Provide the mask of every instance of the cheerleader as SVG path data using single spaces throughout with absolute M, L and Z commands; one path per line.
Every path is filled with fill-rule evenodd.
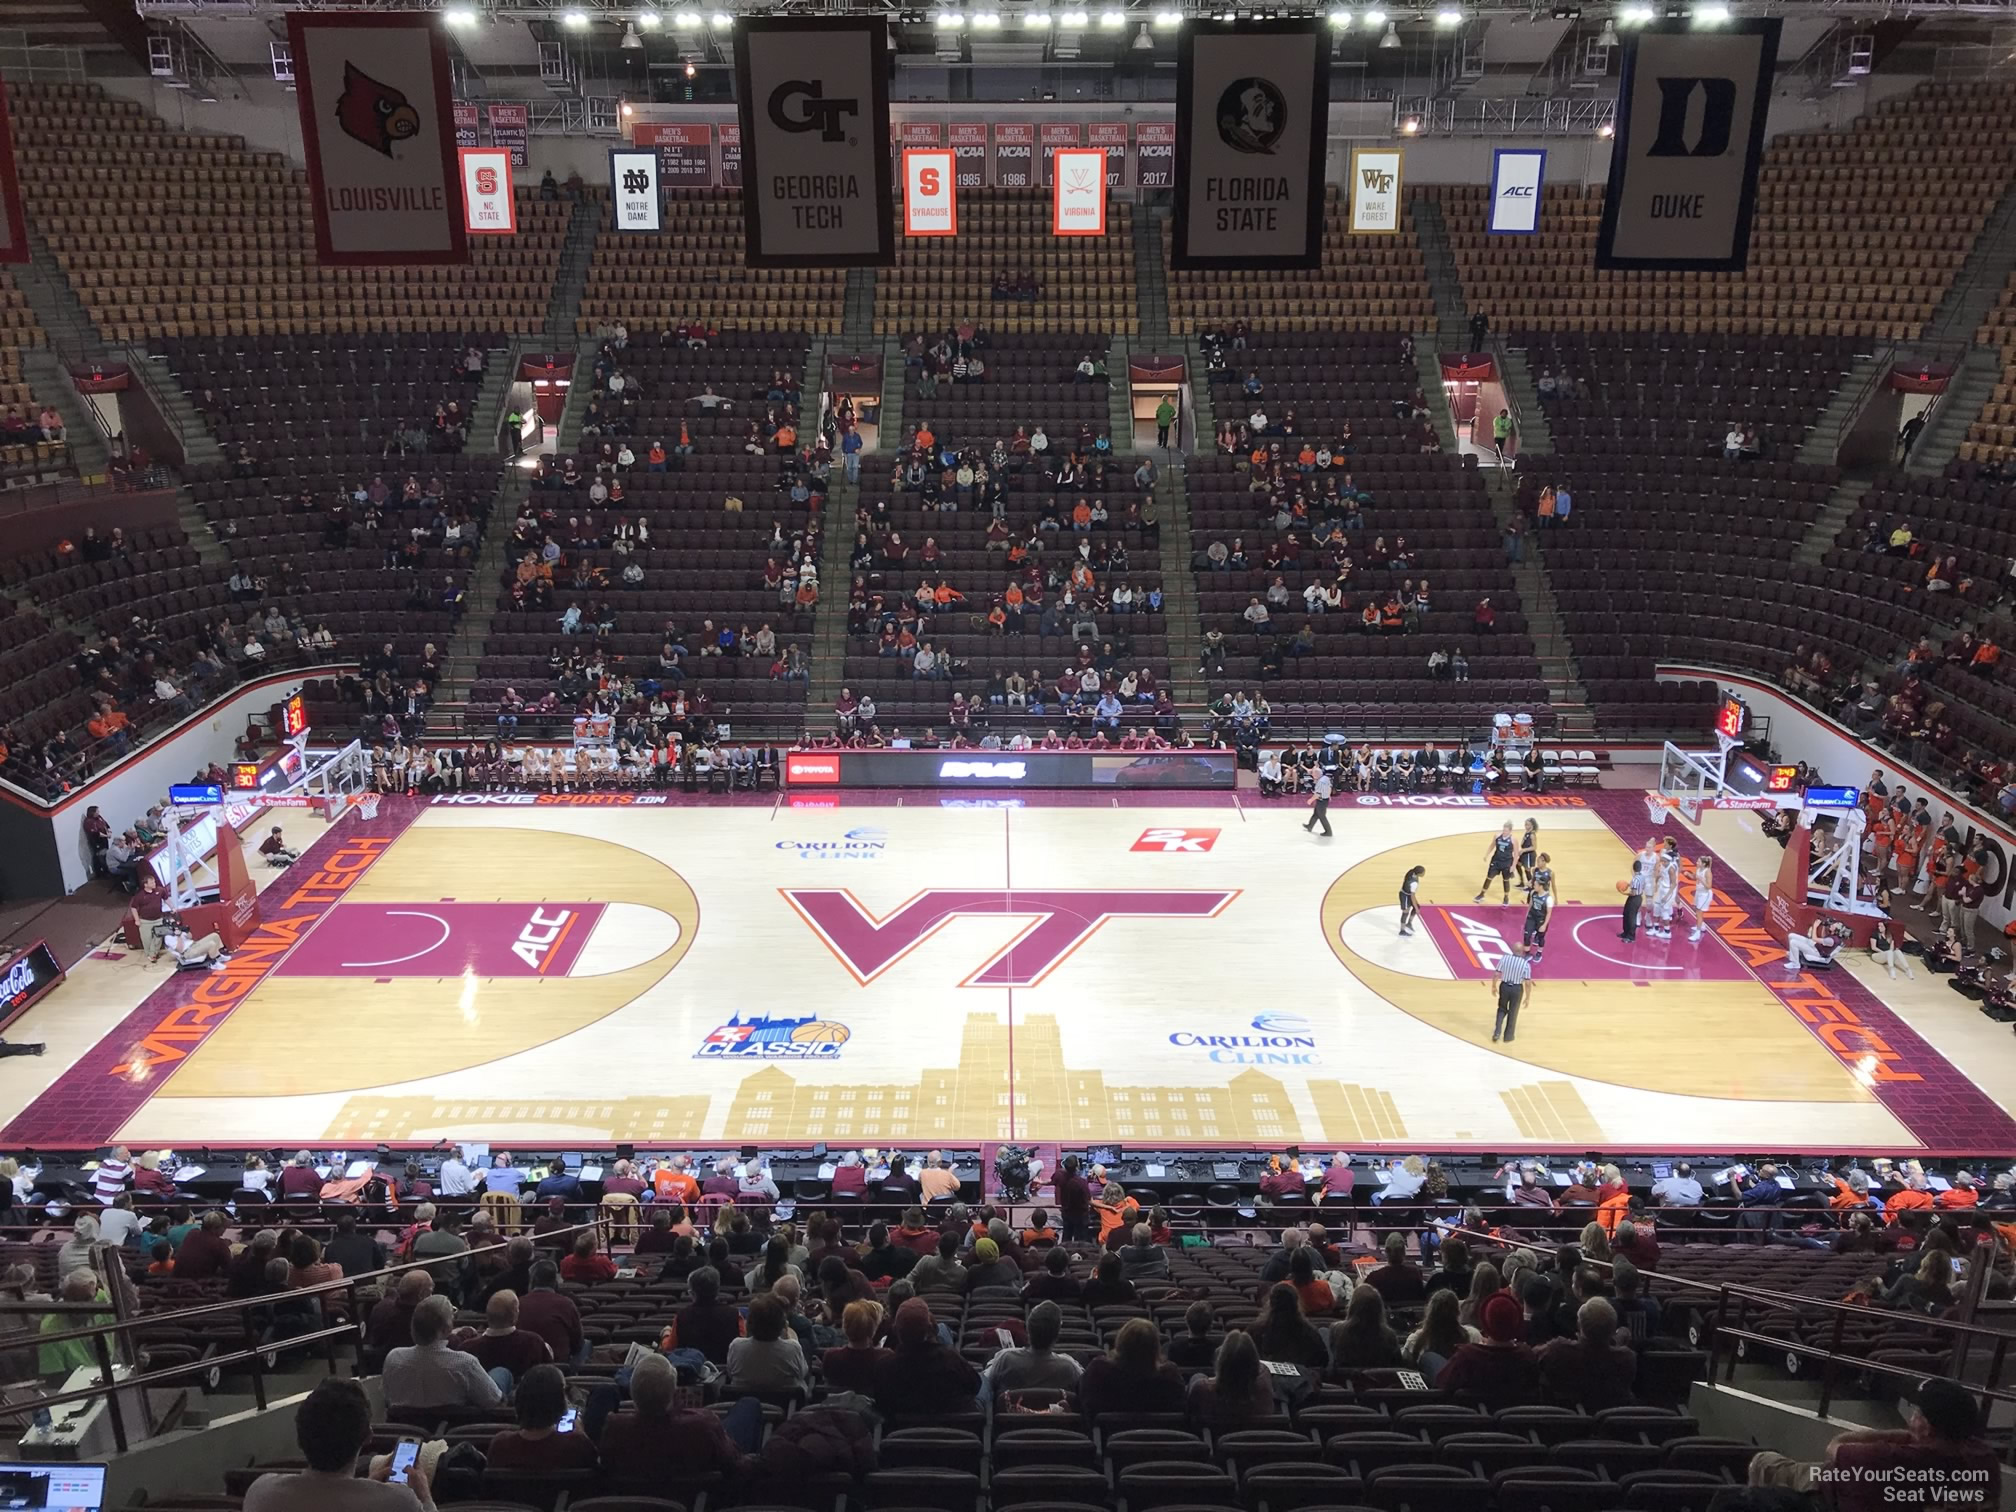
M 1425 866 L 1415 865 L 1405 875 L 1399 889 L 1400 923 L 1398 933 L 1402 936 L 1411 936 L 1419 911 L 1419 884 L 1425 873 Z
M 1963 952 L 1957 933 L 1951 925 L 1941 925 L 1932 944 L 1925 952 L 1928 971 L 1936 975 L 1943 975 L 1956 971 L 1962 962 Z
M 1536 864 L 1538 820 L 1530 817 L 1525 822 L 1519 845 L 1517 859 L 1517 875 L 1519 888 L 1529 892 L 1533 891 L 1533 878 Z
M 1899 947 L 1895 926 L 1887 917 L 1877 923 L 1869 948 L 1872 959 L 1886 967 L 1890 977 L 1893 981 L 1901 964 L 1908 979 L 1915 980 L 1915 971 L 1908 956 Z
M 1713 890 L 1712 859 L 1706 855 L 1697 856 L 1692 901 L 1694 924 L 1689 936 L 1690 942 L 1700 942 L 1706 927 L 1706 915 L 1713 902 Z

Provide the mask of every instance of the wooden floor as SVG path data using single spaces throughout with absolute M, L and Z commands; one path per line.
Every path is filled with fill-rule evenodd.
M 1755 891 L 1778 856 L 1741 815 L 1715 814 L 1682 845 L 1727 847 L 1708 930 L 1694 943 L 1683 913 L 1671 944 L 1616 940 L 1616 887 L 1647 827 L 1584 806 L 1536 809 L 1561 905 L 1516 1042 L 1491 1043 L 1494 952 L 1519 935 L 1524 903 L 1472 902 L 1492 833 L 1525 808 L 1340 807 L 1333 839 L 1305 836 L 1288 806 L 939 808 L 902 807 L 420 807 L 396 836 L 337 863 L 347 819 L 267 897 L 267 917 L 287 919 L 306 867 L 354 864 L 354 874 L 233 997 L 161 1056 L 136 1054 L 164 976 L 127 962 L 90 962 L 16 1032 L 52 1044 L 45 1060 L 0 1062 L 10 1139 L 27 1140 L 117 1082 L 115 1132 L 135 1144 L 393 1142 L 436 1140 L 843 1141 L 903 1147 L 995 1138 L 1248 1145 L 1889 1150 L 1940 1145 L 1920 1111 L 1926 1078 L 1979 1098 L 1953 1060 L 1986 1085 L 2011 1086 L 2016 1045 L 1944 987 L 1837 976 L 1872 1023 L 1892 1023 L 1866 986 L 1945 1054 L 1918 1045 L 1909 1096 L 1820 1031 L 1766 954 Z M 1431 916 L 1410 939 L 1396 934 L 1398 881 L 1419 863 Z

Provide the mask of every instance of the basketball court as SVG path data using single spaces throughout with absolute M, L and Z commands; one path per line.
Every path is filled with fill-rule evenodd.
M 1716 904 L 1697 943 L 1683 913 L 1670 941 L 1618 939 L 1617 882 L 1651 829 L 1642 795 L 1622 791 L 1530 799 L 1343 795 L 1330 841 L 1301 833 L 1301 808 L 1214 796 L 1201 801 L 896 800 L 706 805 L 621 794 L 560 803 L 519 795 L 384 801 L 377 817 L 345 816 L 261 896 L 261 927 L 223 972 L 120 978 L 152 989 L 117 1006 L 82 972 L 16 1031 L 53 1042 L 49 1060 L 0 1064 L 12 1144 L 375 1144 L 439 1139 L 864 1143 L 910 1149 L 991 1139 L 1339 1148 L 1918 1150 L 2016 1148 L 2016 1123 L 1935 1045 L 1937 1024 L 1980 1017 L 1951 992 L 1907 1018 L 1886 1006 L 1859 968 L 1789 975 L 1762 926 L 1761 865 L 1718 863 Z M 1514 1043 L 1491 1043 L 1496 961 L 1523 925 L 1524 900 L 1472 902 L 1498 825 L 1533 816 L 1556 873 L 1558 914 Z M 1409 866 L 1426 866 L 1422 927 L 1400 938 L 1395 890 Z M 1985 1085 L 2011 1086 L 2016 1042 L 1961 1058 Z M 60 1062 L 64 1018 L 97 1012 L 104 1031 Z M 1690 871 L 1703 833 L 1674 819 Z

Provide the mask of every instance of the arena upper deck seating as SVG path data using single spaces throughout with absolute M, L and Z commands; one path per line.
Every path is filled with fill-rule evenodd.
M 25 379 L 22 362 L 22 349 L 46 345 L 46 338 L 20 290 L 11 281 L 0 284 L 0 415 L 10 415 L 31 426 L 39 416 L 43 396 L 34 395 Z M 0 477 L 8 481 L 34 481 L 72 471 L 66 444 L 36 438 L 8 442 L 0 438 Z
M 1327 187 L 1322 268 L 1275 273 L 1169 272 L 1170 329 L 1178 334 L 1220 328 L 1238 319 L 1276 332 L 1417 331 L 1433 327 L 1435 315 L 1425 264 L 1410 220 L 1397 233 L 1353 235 L 1348 228 L 1348 207 L 1333 184 Z M 1164 260 L 1168 260 L 1170 225 L 1163 222 Z
M 1259 654 L 1268 642 L 1286 642 L 1308 618 L 1319 639 L 1314 654 L 1289 658 L 1281 678 L 1266 685 L 1277 725 L 1302 723 L 1365 730 L 1418 725 L 1428 705 L 1446 737 L 1487 728 L 1494 712 L 1529 712 L 1541 730 L 1552 728 L 1547 694 L 1480 475 L 1461 458 L 1421 452 L 1421 424 L 1395 415 L 1419 381 L 1394 332 L 1345 334 L 1268 331 L 1251 334 L 1248 349 L 1226 354 L 1236 369 L 1213 379 L 1213 410 L 1223 419 L 1242 417 L 1256 404 L 1241 388 L 1248 371 L 1263 381 L 1259 405 L 1277 425 L 1292 416 L 1298 433 L 1277 443 L 1291 462 L 1302 437 L 1333 448 L 1332 473 L 1371 494 L 1363 528 L 1346 539 L 1355 570 L 1344 586 L 1348 612 L 1305 616 L 1302 592 L 1308 580 L 1332 578 L 1306 552 L 1301 567 L 1266 569 L 1261 558 L 1278 533 L 1265 493 L 1253 493 L 1245 457 L 1199 456 L 1188 477 L 1193 553 L 1239 539 L 1251 564 L 1246 572 L 1196 571 L 1201 625 L 1225 632 L 1229 661 L 1208 679 L 1214 692 L 1257 686 Z M 1369 592 L 1383 598 L 1408 579 L 1428 580 L 1433 607 L 1413 633 L 1365 632 L 1358 619 Z M 1262 594 L 1280 569 L 1292 596 L 1264 636 L 1240 619 L 1250 599 Z M 1430 652 L 1460 649 L 1471 664 L 1469 682 L 1435 680 L 1427 667 Z M 1401 569 L 1369 564 L 1378 541 L 1395 550 L 1403 543 L 1412 563 Z M 1489 636 L 1476 630 L 1475 607 L 1488 596 L 1498 617 Z M 1309 525 L 1293 527 L 1307 548 Z
M 782 371 L 796 378 L 804 369 L 809 336 L 801 330 L 730 329 L 704 350 L 693 350 L 648 331 L 633 333 L 621 355 L 621 369 L 640 386 L 628 442 L 641 458 L 656 441 L 672 453 L 683 423 L 695 452 L 658 473 L 639 466 L 621 475 L 625 502 L 606 511 L 605 521 L 644 519 L 651 543 L 632 557 L 646 572 L 642 585 L 624 588 L 617 579 L 625 560 L 609 549 L 568 549 L 556 569 L 551 611 L 519 611 L 506 598 L 492 620 L 465 717 L 471 731 L 492 727 L 506 686 L 533 704 L 555 683 L 546 663 L 550 649 L 565 640 L 556 626 L 568 602 L 589 597 L 566 587 L 579 560 L 606 571 L 614 586 L 591 597 L 608 600 L 617 612 L 609 650 L 632 665 L 654 665 L 670 626 L 682 631 L 691 654 L 684 663 L 686 692 L 705 687 L 717 720 L 734 716 L 772 728 L 795 726 L 802 712 L 805 683 L 771 679 L 768 659 L 700 655 L 702 630 L 707 624 L 753 630 L 769 623 L 779 643 L 810 651 L 813 622 L 762 584 L 766 559 L 786 556 L 770 544 L 777 529 L 788 538 L 806 524 L 785 493 L 783 459 L 767 447 L 758 455 L 746 450 L 751 426 L 762 421 L 772 375 Z M 552 509 L 563 521 L 587 509 L 586 497 L 557 487 L 530 495 L 534 510 Z M 587 435 L 580 449 L 591 462 L 612 436 Z M 729 401 L 724 407 L 703 406 L 697 396 L 712 393 Z
M 2000 380 L 1961 446 L 1959 456 L 1963 462 L 2007 462 L 2016 452 L 2016 274 L 2012 274 L 1996 305 L 1975 336 L 1976 343 L 1993 349 L 2002 367 Z
M 992 444 L 995 438 L 1006 440 L 1019 428 L 1031 431 L 1040 423 L 1055 449 L 1067 446 L 1083 424 L 1096 435 L 1107 433 L 1110 425 L 1109 390 L 1106 384 L 1074 382 L 1074 369 L 1085 356 L 1104 361 L 1111 339 L 1104 334 L 1066 329 L 1030 335 L 997 334 L 979 354 L 986 368 L 980 383 L 939 382 L 931 398 L 921 395 L 918 367 L 906 365 L 904 416 L 911 427 L 926 421 L 941 442 Z M 1121 437 L 1114 444 L 1124 447 L 1128 438 Z M 894 446 L 900 438 L 891 437 L 886 444 Z
M 874 327 L 877 335 L 901 337 L 945 329 L 956 321 L 971 320 L 998 335 L 1090 328 L 1130 336 L 1138 327 L 1130 203 L 1109 201 L 1105 237 L 1056 237 L 1050 230 L 1050 196 L 1041 192 L 967 190 L 958 197 L 959 235 L 942 239 L 899 238 L 897 263 L 878 273 Z M 996 299 L 993 282 L 1002 275 L 1032 279 L 1037 287 L 1034 299 Z M 900 227 L 902 205 L 895 209 Z
M 597 237 L 576 324 L 582 334 L 621 321 L 635 336 L 648 326 L 663 330 L 686 318 L 754 330 L 796 328 L 829 335 L 839 332 L 846 278 L 844 269 L 764 269 L 745 266 L 743 213 L 739 196 L 704 190 L 667 190 L 664 233 L 655 237 L 620 234 L 608 230 L 606 207 L 600 207 Z
M 266 336 L 297 331 L 535 330 L 544 321 L 572 203 L 520 190 L 517 235 L 473 237 L 469 262 L 456 266 L 326 267 L 316 258 L 307 175 L 274 153 L 249 149 L 241 138 L 177 131 L 135 101 L 112 97 L 95 84 L 18 84 L 9 90 L 26 212 L 104 337 L 142 343 L 160 337 Z
M 1798 337 L 1854 335 L 1892 341 L 1915 340 L 1959 271 L 1987 217 L 2016 174 L 2016 91 L 1999 82 L 1926 83 L 1836 131 L 1782 136 L 1766 150 L 1747 271 L 1737 274 L 1597 271 L 1593 256 L 1604 191 L 1599 185 L 1555 184 L 1546 187 L 1537 235 L 1494 238 L 1485 231 L 1488 185 L 1442 185 L 1425 189 L 1440 202 L 1469 308 L 1486 312 L 1498 330 L 1748 332 Z

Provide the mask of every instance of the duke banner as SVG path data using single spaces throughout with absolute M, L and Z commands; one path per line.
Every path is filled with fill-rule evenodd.
M 377 265 L 462 262 L 466 258 L 448 59 L 443 35 L 431 16 L 293 12 L 287 15 L 319 256 L 323 263 Z
M 1260 23 L 1190 22 L 1179 35 L 1172 265 L 1179 269 L 1263 269 L 1314 268 L 1321 265 L 1329 51 L 1328 29 L 1314 18 Z
M 1495 234 L 1532 234 L 1537 231 L 1544 176 L 1545 150 L 1496 149 L 1493 156 L 1491 202 L 1488 231 Z
M 736 26 L 736 67 L 745 179 L 744 207 L 746 258 L 749 266 L 884 266 L 894 259 L 892 172 L 887 74 L 887 22 L 879 16 L 809 17 L 744 17 Z
M 657 151 L 647 148 L 611 149 L 610 170 L 613 230 L 620 233 L 654 233 L 662 230 L 662 197 L 660 191 L 660 163 Z
M 1596 257 L 1598 269 L 1736 271 L 1745 270 L 1780 30 L 1778 18 L 1736 21 L 1708 32 L 1662 23 L 1631 32 L 1625 39 L 1615 137 Z
M 1396 234 L 1400 228 L 1403 158 L 1402 149 L 1361 149 L 1352 150 L 1349 183 L 1349 231 L 1354 234 Z

